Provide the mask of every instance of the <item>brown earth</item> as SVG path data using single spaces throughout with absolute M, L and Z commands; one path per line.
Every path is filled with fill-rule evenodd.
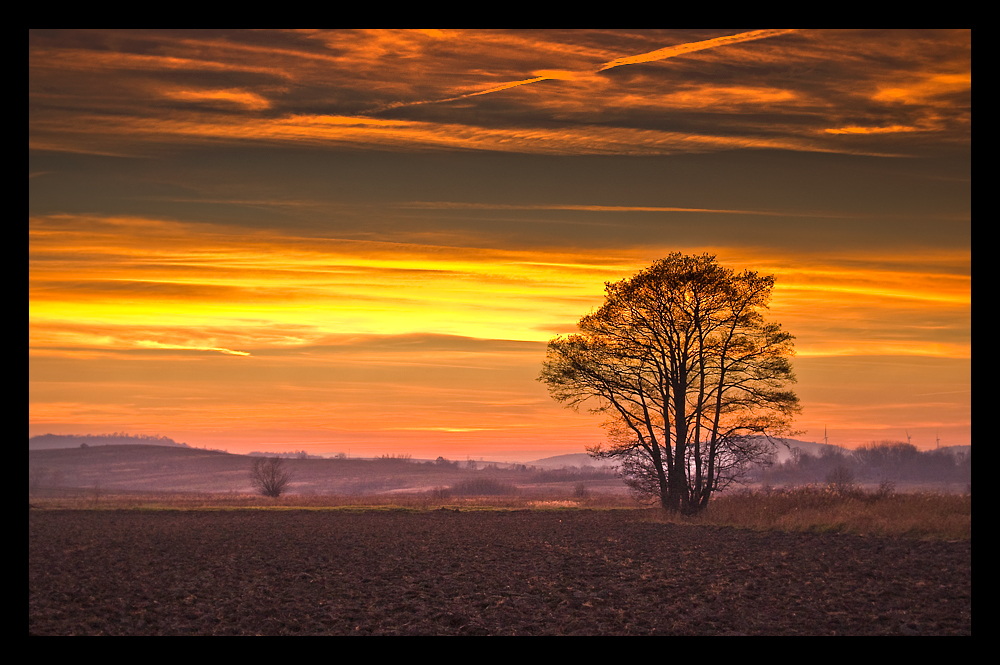
M 654 510 L 487 511 L 94 511 L 29 511 L 29 635 L 302 634 L 352 635 L 553 635 L 743 634 L 750 635 L 971 635 L 971 541 L 944 542 L 821 534 L 770 532 L 660 523 Z

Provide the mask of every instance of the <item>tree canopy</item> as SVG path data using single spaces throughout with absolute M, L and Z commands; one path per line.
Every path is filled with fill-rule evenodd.
M 593 412 L 606 414 L 607 441 L 588 450 L 595 457 L 620 458 L 627 483 L 637 492 L 657 497 L 666 509 L 689 513 L 703 509 L 713 493 L 740 479 L 751 464 L 767 459 L 776 438 L 789 433 L 792 419 L 800 409 L 797 396 L 788 387 L 795 380 L 790 360 L 794 353 L 792 336 L 762 316 L 770 301 L 775 278 L 748 271 L 738 273 L 719 265 L 713 255 L 687 256 L 675 253 L 626 280 L 606 284 L 604 305 L 580 319 L 578 334 L 554 337 L 549 343 L 539 380 L 547 384 L 552 398 L 574 409 L 586 403 Z

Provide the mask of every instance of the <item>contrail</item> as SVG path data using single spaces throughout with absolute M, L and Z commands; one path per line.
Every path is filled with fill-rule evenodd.
M 784 34 L 795 32 L 795 29 L 763 29 L 701 41 L 667 47 L 643 54 L 623 57 L 606 63 L 597 70 L 599 72 L 619 66 L 657 61 L 693 52 L 743 42 L 767 38 Z
M 518 86 L 555 78 L 548 76 L 540 76 L 529 79 L 505 83 L 488 89 L 443 99 L 418 101 L 414 102 L 397 102 L 379 107 L 373 112 L 378 112 L 398 107 L 449 102 L 474 96 L 482 95 L 500 91 Z
M 229 348 L 170 344 L 147 340 L 140 340 L 135 344 L 142 348 L 148 348 L 178 350 L 215 351 L 228 355 L 245 356 L 252 356 L 249 352 L 227 349 Z
M 518 86 L 545 80 L 551 80 L 551 77 L 545 76 L 540 76 L 534 78 L 502 84 L 492 88 L 478 92 L 470 93 L 453 98 L 451 99 L 457 99 L 486 94 L 503 90 Z M 441 100 L 444 101 L 451 101 L 449 100 Z
M 671 46 L 646 53 L 619 58 L 604 64 L 592 73 L 597 73 L 620 66 L 658 61 L 697 51 L 782 35 L 796 31 L 796 29 L 762 29 L 706 40 Z M 574 78 L 573 72 L 564 71 L 551 74 L 502 84 L 483 90 L 443 99 L 408 102 L 398 102 L 382 106 L 370 112 L 378 112 L 403 106 L 443 103 L 496 92 L 519 86 L 547 80 Z

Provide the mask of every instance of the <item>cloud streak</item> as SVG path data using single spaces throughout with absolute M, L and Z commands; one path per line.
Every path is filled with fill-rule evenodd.
M 750 210 L 657 206 L 628 206 L 573 204 L 512 204 L 433 201 L 423 202 L 417 201 L 394 205 L 399 208 L 428 209 L 508 210 L 545 211 L 604 212 L 629 213 L 634 212 L 701 213 L 780 217 L 799 217 L 842 218 L 843 214 L 837 214 L 808 211 L 797 212 L 766 210 Z
M 762 29 L 716 38 L 666 47 L 646 53 L 619 58 L 603 64 L 597 71 L 599 72 L 621 66 L 646 63 L 659 61 L 703 50 L 774 37 L 795 32 L 795 29 Z
M 29 294 L 30 343 L 38 352 L 50 347 L 191 349 L 245 355 L 236 349 L 288 348 L 321 343 L 323 338 L 339 334 L 435 334 L 543 342 L 556 330 L 571 331 L 581 313 L 600 302 L 604 282 L 629 275 L 646 263 L 649 252 L 666 254 L 669 249 L 595 250 L 498 249 L 348 240 L 264 232 L 231 236 L 224 228 L 147 219 L 76 217 L 32 219 Z M 782 261 L 772 252 L 735 260 L 778 276 L 773 309 L 799 335 L 803 354 L 841 354 L 847 349 L 957 357 L 972 353 L 966 336 L 971 305 L 971 276 L 961 271 L 971 259 L 960 251 L 934 256 L 914 255 L 911 263 L 895 266 L 873 255 L 867 266 L 820 255 L 810 260 L 800 252 Z
M 364 145 L 376 150 L 480 150 L 529 154 L 572 155 L 614 155 L 618 154 L 655 155 L 708 152 L 729 149 L 775 149 L 822 152 L 833 151 L 811 137 L 769 137 L 723 136 L 708 133 L 678 132 L 622 127 L 579 126 L 561 128 L 492 128 L 460 123 L 437 123 L 407 120 L 392 120 L 358 116 L 303 115 L 259 120 L 249 125 L 241 118 L 208 117 L 191 120 L 168 118 L 141 119 L 110 116 L 78 116 L 72 125 L 55 126 L 39 120 L 34 126 L 52 137 L 29 137 L 29 149 L 78 151 L 96 154 L 128 155 L 132 146 L 158 146 L 162 151 L 174 149 L 178 141 L 202 147 L 223 143 L 239 144 L 262 143 L 328 147 Z M 855 152 L 871 153 L 867 148 Z

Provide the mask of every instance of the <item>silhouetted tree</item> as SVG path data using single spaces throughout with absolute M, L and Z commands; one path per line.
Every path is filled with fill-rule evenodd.
M 579 321 L 579 333 L 550 340 L 539 380 L 547 384 L 552 398 L 574 408 L 587 402 L 593 412 L 607 414 L 608 441 L 588 450 L 595 457 L 620 458 L 625 479 L 635 491 L 656 497 L 667 510 L 694 513 L 705 507 L 714 492 L 741 478 L 752 464 L 766 459 L 774 445 L 773 437 L 788 434 L 792 417 L 799 411 L 798 398 L 787 386 L 795 380 L 792 371 L 793 337 L 760 314 L 769 304 L 775 278 L 748 271 L 738 274 L 717 264 L 714 256 L 682 256 L 678 252 L 627 279 L 606 285 L 604 305 Z
M 268 458 L 252 457 L 250 472 L 250 480 L 254 489 L 265 496 L 276 498 L 285 492 L 291 480 L 291 474 L 284 467 L 284 462 L 280 457 Z
M 917 448 L 909 443 L 894 441 L 881 441 L 867 444 L 855 450 L 853 456 L 866 471 L 880 480 L 897 480 L 903 477 L 912 477 L 920 454 Z

